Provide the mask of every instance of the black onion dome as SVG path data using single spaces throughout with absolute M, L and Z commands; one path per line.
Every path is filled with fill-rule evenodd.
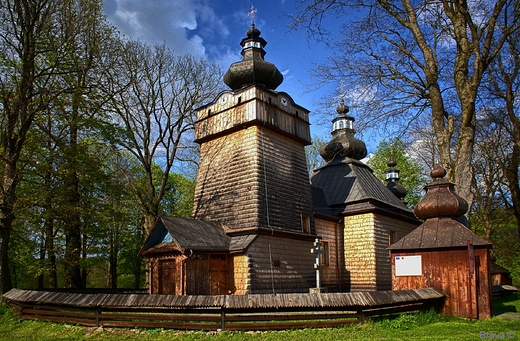
M 261 84 L 274 91 L 283 81 L 283 76 L 273 63 L 264 61 L 265 51 L 263 49 L 267 43 L 264 39 L 260 37 L 261 32 L 253 24 L 250 29 L 246 33 L 246 38 L 242 39 L 240 44 L 243 48 L 241 54 L 243 58 L 240 62 L 233 63 L 224 76 L 224 83 L 229 86 L 232 90 L 237 90 L 245 86 L 253 84 Z
M 386 163 L 389 168 L 386 173 L 386 186 L 397 198 L 402 199 L 406 196 L 407 192 L 406 188 L 402 186 L 399 182 L 399 170 L 395 168 L 397 162 L 392 158 Z
M 354 118 L 347 115 L 350 108 L 343 103 L 337 107 L 338 116 L 332 121 L 334 125 L 332 133 L 332 140 L 321 148 L 320 149 L 320 154 L 327 163 L 337 157 L 342 158 L 346 157 L 359 160 L 367 156 L 367 151 L 366 146 L 364 142 L 354 137 L 355 131 L 353 127 Z

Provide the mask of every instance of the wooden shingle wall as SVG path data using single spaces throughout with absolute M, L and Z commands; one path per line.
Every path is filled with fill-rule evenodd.
M 350 291 L 390 290 L 392 287 L 392 280 L 390 256 L 390 252 L 386 249 L 390 244 L 390 231 L 395 231 L 395 236 L 396 240 L 400 239 L 413 230 L 416 226 L 412 224 L 390 217 L 375 213 L 367 213 L 359 215 L 349 216 L 344 218 L 345 225 L 344 234 L 345 261 L 347 274 L 350 280 Z
M 368 291 L 377 290 L 376 273 L 375 239 L 374 222 L 374 214 L 370 213 L 344 217 L 344 222 L 345 226 L 344 231 L 345 260 L 347 273 L 350 281 L 350 291 Z
M 309 292 L 309 288 L 315 287 L 315 271 L 313 267 L 315 256 L 309 252 L 313 245 L 313 240 L 303 240 L 280 237 L 281 236 L 260 235 L 250 247 L 247 252 L 249 259 L 250 291 L 247 293 L 268 293 Z
M 228 282 L 231 283 L 230 290 L 231 294 L 239 295 L 243 295 L 249 292 L 250 285 L 249 266 L 249 257 L 245 254 L 240 254 L 231 256 L 231 263 L 229 267 Z
M 374 215 L 375 242 L 376 270 L 376 286 L 377 290 L 392 290 L 392 270 L 390 256 L 390 251 L 386 249 L 390 244 L 390 231 L 394 231 L 395 235 L 395 239 L 393 242 L 397 241 L 405 236 L 417 227 L 416 225 L 378 214 Z
M 322 266 L 321 280 L 323 287 L 326 287 L 329 292 L 339 292 L 346 291 L 348 287 L 346 282 L 347 278 L 345 271 L 344 253 L 345 251 L 343 245 L 344 241 L 343 230 L 343 225 L 338 221 L 333 221 L 315 218 L 315 222 L 316 234 L 321 237 L 322 241 L 328 242 L 329 248 L 329 266 Z
M 302 232 L 302 214 L 310 217 L 312 213 L 311 195 L 306 166 L 304 146 L 298 142 L 265 128 L 251 126 L 219 138 L 203 143 L 200 149 L 201 157 L 195 193 L 194 218 L 221 222 L 231 229 L 239 229 L 259 227 L 273 227 Z

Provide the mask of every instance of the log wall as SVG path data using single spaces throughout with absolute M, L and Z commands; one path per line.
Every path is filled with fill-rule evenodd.
M 412 251 L 406 252 L 400 251 L 392 252 L 392 267 L 395 269 L 395 256 L 421 255 L 423 276 L 395 276 L 395 270 L 393 277 L 392 290 L 398 290 L 417 289 L 429 287 L 435 288 L 445 293 L 447 297 L 442 313 L 453 316 L 470 317 L 470 312 L 468 287 L 469 283 L 468 274 L 468 250 L 460 250 Z M 491 290 L 489 270 L 489 252 L 487 248 L 474 249 L 475 261 L 475 274 L 471 280 L 472 313 L 474 318 L 491 318 Z

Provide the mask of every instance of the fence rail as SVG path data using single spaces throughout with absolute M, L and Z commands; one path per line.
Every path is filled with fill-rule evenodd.
M 120 304 L 119 306 L 91 305 L 82 297 L 71 296 L 71 300 L 84 302 L 81 304 L 58 304 L 51 302 L 43 291 L 39 299 L 33 293 L 25 295 L 31 298 L 23 301 L 23 293 L 18 291 L 16 295 L 4 295 L 14 312 L 23 320 L 33 320 L 53 322 L 62 322 L 92 327 L 165 328 L 184 330 L 276 330 L 294 328 L 309 328 L 332 327 L 362 322 L 366 318 L 382 317 L 405 312 L 412 312 L 439 307 L 444 298 L 443 294 L 437 291 L 423 292 L 419 292 L 407 299 L 403 299 L 404 291 L 394 293 L 395 300 L 386 300 L 384 304 L 379 304 L 375 301 L 371 304 L 340 306 L 332 304 L 310 307 L 301 306 L 295 307 L 290 305 L 273 307 L 265 304 L 243 308 L 232 308 L 233 304 L 217 306 L 161 306 L 161 296 L 154 297 L 156 304 L 152 306 L 132 306 Z M 125 298 L 119 295 L 117 301 L 122 302 Z M 221 297 L 218 302 L 226 302 Z M 267 297 L 263 300 L 268 301 L 271 297 Z M 15 296 L 18 300 L 9 299 Z M 316 295 L 314 294 L 299 294 L 303 295 Z

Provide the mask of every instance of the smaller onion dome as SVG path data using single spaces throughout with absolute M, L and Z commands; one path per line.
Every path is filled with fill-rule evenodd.
M 406 196 L 407 192 L 406 188 L 402 186 L 399 182 L 399 170 L 395 168 L 397 164 L 395 160 L 391 158 L 387 163 L 387 165 L 389 168 L 386 172 L 386 186 L 397 198 L 402 199 Z
M 338 116 L 332 120 L 333 125 L 332 140 L 320 148 L 320 154 L 327 163 L 337 157 L 342 158 L 348 157 L 354 159 L 359 160 L 363 158 L 367 155 L 367 150 L 364 142 L 354 137 L 355 131 L 353 128 L 354 117 L 347 115 L 349 108 L 343 101 L 337 108 Z
M 240 62 L 233 63 L 224 76 L 224 83 L 229 86 L 232 90 L 237 90 L 243 87 L 253 84 L 261 84 L 269 89 L 274 90 L 283 82 L 283 76 L 274 64 L 264 60 L 265 53 L 264 48 L 267 43 L 264 39 L 260 37 L 261 31 L 255 27 L 254 21 L 246 33 L 246 37 L 240 43 L 242 50 L 241 54 L 243 58 Z
M 464 199 L 455 193 L 454 184 L 444 179 L 447 171 L 438 163 L 431 172 L 430 175 L 433 179 L 431 183 L 425 186 L 426 193 L 424 196 L 414 208 L 414 212 L 417 217 L 421 219 L 426 219 L 440 217 L 449 217 L 453 218 L 463 216 L 468 210 L 468 204 Z

